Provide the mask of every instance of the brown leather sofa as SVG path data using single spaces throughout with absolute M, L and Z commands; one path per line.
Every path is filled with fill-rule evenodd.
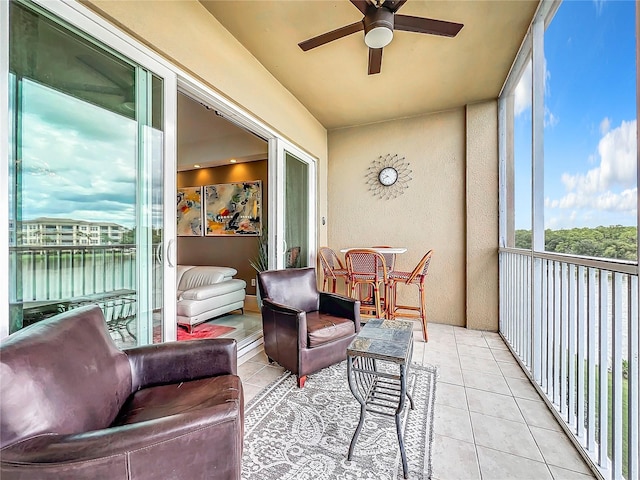
M 237 353 L 235 339 L 206 339 L 138 347 L 123 351 L 117 349 L 108 333 L 102 312 L 97 306 L 89 306 L 61 314 L 28 327 L 6 338 L 0 347 L 0 461 L 0 476 L 3 480 L 22 479 L 240 479 L 243 438 L 243 389 L 237 372 Z
M 274 361 L 298 376 L 298 387 L 304 387 L 306 376 L 346 359 L 346 349 L 360 329 L 360 302 L 337 294 L 317 291 L 315 268 L 296 269 L 274 270 L 258 273 L 258 281 L 263 304 L 262 309 L 264 344 L 264 350 L 270 361 Z

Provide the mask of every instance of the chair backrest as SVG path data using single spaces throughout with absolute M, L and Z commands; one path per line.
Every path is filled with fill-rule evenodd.
M 286 252 L 286 268 L 298 268 L 299 266 L 301 247 L 297 246 L 295 247 L 290 247 Z
M 385 280 L 387 276 L 387 268 L 385 259 L 383 255 L 371 249 L 350 249 L 345 254 L 345 260 L 349 276 L 353 279 L 358 280 L 370 279 L 377 282 Z
M 427 252 L 418 263 L 407 280 L 407 283 L 409 283 L 415 279 L 418 275 L 422 276 L 422 280 L 427 275 L 429 268 L 433 252 L 433 249 Z
M 320 263 L 323 269 L 325 276 L 329 276 L 335 278 L 333 271 L 335 268 L 344 269 L 342 262 L 336 254 L 335 251 L 328 247 L 322 247 L 318 250 L 318 254 L 320 261 Z
M 306 268 L 275 270 L 264 271 L 257 274 L 261 298 L 266 299 L 268 298 L 274 302 L 302 310 L 306 312 L 318 311 L 319 307 L 319 293 L 317 288 L 315 268 L 311 267 Z
M 396 254 L 394 253 L 382 253 L 383 257 L 384 256 L 388 271 L 389 270 L 390 271 L 395 269 Z M 381 246 L 376 246 L 372 247 L 373 249 L 378 248 L 392 248 L 392 247 L 385 245 L 379 245 Z
M 34 324 L 7 337 L 0 346 L 0 375 L 2 379 L 0 386 L 0 446 L 5 447 L 21 440 L 41 434 L 73 434 L 106 428 L 112 423 L 131 392 L 132 384 L 131 368 L 127 356 L 116 347 L 108 333 L 102 312 L 98 306 L 92 305 L 69 311 Z

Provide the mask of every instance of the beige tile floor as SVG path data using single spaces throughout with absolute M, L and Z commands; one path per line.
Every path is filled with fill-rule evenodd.
M 425 344 L 418 329 L 414 330 L 414 362 L 425 365 L 437 365 L 439 374 L 436 390 L 436 403 L 434 424 L 433 463 L 433 480 L 500 480 L 504 479 L 563 480 L 595 478 L 582 458 L 562 430 L 522 371 L 498 334 L 432 323 L 429 327 L 429 343 Z M 263 350 L 259 347 L 240 358 L 238 370 L 243 382 L 246 403 L 282 373 L 283 369 L 277 365 L 269 365 Z

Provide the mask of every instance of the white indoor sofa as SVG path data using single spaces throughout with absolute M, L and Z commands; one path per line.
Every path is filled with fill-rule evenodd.
M 177 265 L 177 321 L 179 325 L 183 325 L 191 332 L 193 327 L 214 317 L 239 309 L 243 312 L 246 289 L 246 281 L 232 278 L 238 271 L 229 267 Z

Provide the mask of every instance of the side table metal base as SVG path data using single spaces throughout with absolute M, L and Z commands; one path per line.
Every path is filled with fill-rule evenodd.
M 377 368 L 376 359 L 365 357 L 349 355 L 347 359 L 347 372 L 349 384 L 352 393 L 361 406 L 359 422 L 350 444 L 348 455 L 348 460 L 352 459 L 353 451 L 364 422 L 367 411 L 382 415 L 395 417 L 396 431 L 402 460 L 404 479 L 408 478 L 408 469 L 402 433 L 402 428 L 400 416 L 404 408 L 406 396 L 409 400 L 411 410 L 415 409 L 413 400 L 406 388 L 406 378 L 408 371 L 408 365 L 399 364 L 399 374 L 395 374 L 381 371 Z

